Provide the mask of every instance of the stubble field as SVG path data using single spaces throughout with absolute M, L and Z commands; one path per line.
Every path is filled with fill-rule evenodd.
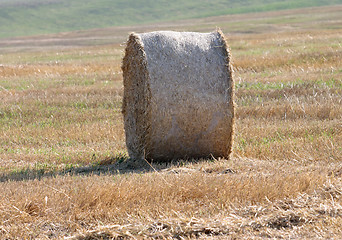
M 184 160 L 162 165 L 145 163 L 138 166 L 130 162 L 127 156 L 121 111 L 123 88 L 120 65 L 124 47 L 121 43 L 131 29 L 120 28 L 100 31 L 67 33 L 64 40 L 57 36 L 42 36 L 29 39 L 14 39 L 0 42 L 0 239 L 58 239 L 66 237 L 74 239 L 149 238 L 246 238 L 250 239 L 275 238 L 342 238 L 342 23 L 341 6 L 322 8 L 219 17 L 151 26 L 134 27 L 136 31 L 163 29 L 207 31 L 219 26 L 227 35 L 234 61 L 236 98 L 235 140 L 231 159 L 203 159 L 199 161 Z M 97 35 L 100 42 L 92 41 Z M 33 47 L 24 44 L 31 41 Z

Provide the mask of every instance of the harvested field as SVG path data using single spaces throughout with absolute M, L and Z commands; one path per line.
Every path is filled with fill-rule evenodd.
M 136 165 L 128 161 L 121 110 L 123 94 L 122 74 L 120 69 L 124 46 L 116 45 L 52 47 L 47 46 L 28 49 L 16 45 L 1 46 L 0 63 L 0 239 L 56 239 L 169 238 L 262 239 L 267 238 L 324 239 L 341 238 L 342 214 L 342 64 L 341 60 L 342 44 L 342 17 L 335 8 L 316 9 L 314 14 L 306 14 L 301 10 L 261 16 L 250 15 L 251 21 L 243 15 L 234 16 L 234 23 L 224 18 L 212 18 L 212 23 L 197 21 L 190 25 L 182 25 L 183 29 L 205 31 L 214 24 L 228 33 L 230 27 L 235 31 L 228 35 L 235 68 L 236 114 L 235 140 L 231 160 L 213 158 L 157 164 Z M 253 21 L 254 32 L 247 31 L 250 26 Z

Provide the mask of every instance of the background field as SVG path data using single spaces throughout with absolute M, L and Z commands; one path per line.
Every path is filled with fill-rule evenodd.
M 77 239 L 109 239 L 115 237 L 159 237 L 246 238 L 250 239 L 275 238 L 340 238 L 342 226 L 342 60 L 342 5 L 337 6 L 213 17 L 164 23 L 154 26 L 116 27 L 51 35 L 0 40 L 0 238 L 19 239 L 44 239 L 70 237 Z M 134 164 L 128 160 L 125 147 L 121 107 L 123 88 L 120 68 L 125 39 L 130 31 L 147 31 L 161 29 L 210 31 L 220 26 L 228 38 L 234 61 L 237 112 L 235 141 L 232 159 L 204 159 L 196 162 L 187 160 L 162 165 Z
M 189 19 L 230 14 L 255 12 L 308 7 L 331 5 L 342 4 L 342 0 L 256 0 L 245 0 L 241 1 L 235 0 L 213 0 L 209 1 L 183 0 L 175 0 L 171 1 L 163 0 L 141 0 L 137 1 L 133 0 L 64 0 L 0 0 L 0 38 L 4 38 L 20 36 L 30 36 L 39 34 L 56 33 L 70 31 L 117 26 L 134 25 L 138 24 L 155 23 L 185 19 Z

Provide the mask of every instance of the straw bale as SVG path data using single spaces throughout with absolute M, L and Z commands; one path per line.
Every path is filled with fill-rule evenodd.
M 228 158 L 231 151 L 234 120 L 234 87 L 229 48 L 222 32 L 220 30 L 210 33 L 202 33 L 163 31 L 138 34 L 133 33 L 129 36 L 122 65 L 124 85 L 123 113 L 127 147 L 130 157 L 136 159 L 146 159 L 158 161 L 166 161 L 182 158 L 198 158 L 211 156 Z

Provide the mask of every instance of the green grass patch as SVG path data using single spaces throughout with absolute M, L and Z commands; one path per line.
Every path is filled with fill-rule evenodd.
M 222 0 L 207 1 L 183 0 L 168 1 L 164 0 L 152 1 L 148 0 L 138 1 L 130 0 L 126 1 L 120 0 L 100 0 L 95 2 L 90 0 L 79 0 L 69 1 L 65 0 L 55 1 L 31 0 L 27 1 L 17 0 L 12 1 L 0 1 L 0 20 L 2 27 L 0 34 L 0 38 L 32 35 L 52 33 L 116 26 L 131 25 L 185 19 L 231 14 L 257 12 L 299 8 L 338 4 L 342 4 L 342 0 L 334 0 L 330 1 L 324 0 L 286 0 L 288 1 L 275 0 L 271 1 L 263 0 L 252 1 L 252 0 L 239 1 L 235 0 L 226 1 Z M 278 19 L 284 23 L 292 20 L 290 19 Z
M 338 89 L 342 89 L 342 80 L 340 79 L 330 78 L 328 79 L 324 79 L 308 82 L 307 82 L 302 79 L 297 79 L 296 81 L 284 82 L 243 82 L 237 83 L 236 82 L 235 87 L 238 91 L 240 89 L 251 90 L 280 90 L 288 88 L 299 88 L 303 87 L 308 88 L 308 87 L 313 88 L 324 87 L 334 89 L 334 88 Z

